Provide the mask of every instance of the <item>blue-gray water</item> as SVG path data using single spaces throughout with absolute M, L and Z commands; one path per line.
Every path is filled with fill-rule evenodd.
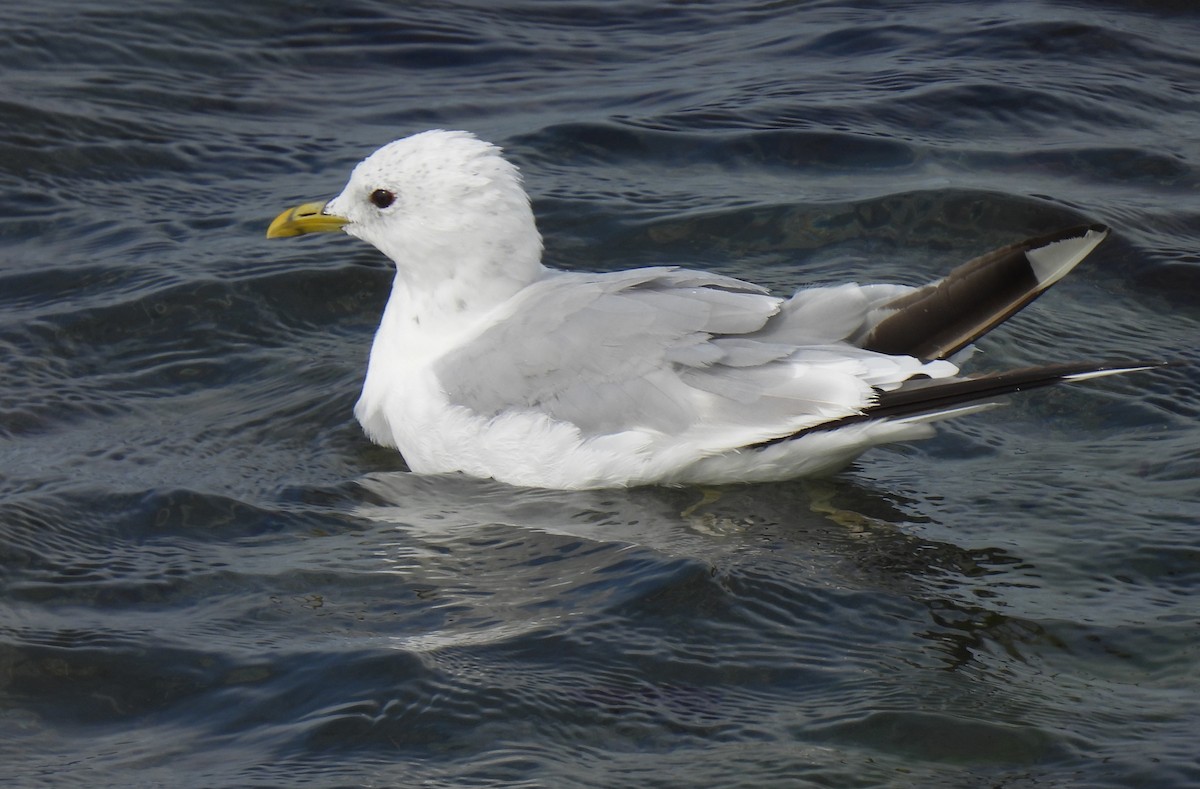
M 0 771 L 5 786 L 1102 787 L 1200 785 L 1200 84 L 1200 9 L 1187 2 L 694 2 L 210 3 L 41 0 L 0 9 Z M 395 454 L 368 445 L 350 414 L 390 276 L 378 253 L 346 237 L 267 242 L 264 226 L 284 206 L 337 193 L 351 165 L 385 141 L 431 127 L 466 128 L 503 145 L 523 169 L 554 264 L 572 269 L 683 263 L 757 280 L 784 292 L 809 281 L 928 281 L 956 262 L 1024 236 L 1083 221 L 1109 223 L 1115 232 L 1087 264 L 983 345 L 979 368 L 1082 358 L 1172 358 L 1190 365 L 1040 393 L 945 427 L 934 441 L 876 450 L 836 479 L 720 490 L 663 489 L 561 494 L 464 479 L 412 477 Z

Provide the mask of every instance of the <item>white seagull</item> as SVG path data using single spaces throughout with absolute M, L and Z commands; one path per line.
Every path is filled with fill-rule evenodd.
M 356 165 L 343 192 L 328 202 L 307 203 L 284 212 L 269 225 L 268 238 L 341 230 L 373 245 L 396 264 L 395 281 L 373 344 L 356 415 L 370 440 L 399 450 L 412 472 L 460 472 L 522 486 L 574 489 L 660 484 L 714 484 L 774 481 L 834 472 L 874 445 L 929 436 L 932 422 L 986 408 L 1000 395 L 1028 388 L 1154 367 L 1157 363 L 1056 365 L 962 378 L 953 357 L 1061 279 L 1107 236 L 1104 226 L 1077 227 L 991 251 L 924 287 L 848 284 L 801 289 L 789 298 L 775 297 L 759 286 L 725 276 L 673 267 L 653 267 L 607 273 L 560 271 L 542 265 L 542 242 L 519 172 L 496 147 L 466 132 L 432 130 L 392 142 Z

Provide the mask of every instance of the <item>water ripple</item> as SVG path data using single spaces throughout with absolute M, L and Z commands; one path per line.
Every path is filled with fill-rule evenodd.
M 1198 478 L 1200 221 L 1191 199 L 1200 184 L 1195 4 L 1105 2 L 1084 16 L 1071 4 L 764 2 L 688 4 L 455 2 L 423 6 L 363 0 L 340 7 L 79 3 L 51 0 L 0 11 L 0 112 L 0 573 L 0 750 L 13 785 L 875 786 L 1194 785 Z M 982 369 L 1088 356 L 1179 359 L 1165 371 L 1036 394 L 945 428 L 930 442 L 877 450 L 836 480 L 719 490 L 529 491 L 455 477 L 413 477 L 395 453 L 369 445 L 350 415 L 391 273 L 377 253 L 343 238 L 303 239 L 285 248 L 262 238 L 265 223 L 289 202 L 336 194 L 349 167 L 384 141 L 428 127 L 468 128 L 502 144 L 523 170 L 553 263 L 572 269 L 688 264 L 758 280 L 784 293 L 801 284 L 853 280 L 923 283 L 984 250 L 1071 223 L 1107 222 L 1114 233 L 1082 269 L 986 342 L 974 362 Z

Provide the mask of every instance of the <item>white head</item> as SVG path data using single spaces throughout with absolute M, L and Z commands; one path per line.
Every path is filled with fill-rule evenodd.
M 338 228 L 375 246 L 396 263 L 399 277 L 416 289 L 441 288 L 451 279 L 463 286 L 505 289 L 506 281 L 521 286 L 541 275 L 541 239 L 517 168 L 503 158 L 499 148 L 462 131 L 431 130 L 386 144 L 355 167 L 342 193 L 315 211 L 310 203 L 279 216 L 268 235 L 284 236 Z

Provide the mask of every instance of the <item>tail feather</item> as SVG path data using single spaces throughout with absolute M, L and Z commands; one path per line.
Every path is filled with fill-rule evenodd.
M 896 310 L 873 327 L 861 344 L 863 348 L 889 354 L 909 355 L 925 360 L 941 359 L 952 355 L 979 338 L 1027 305 L 1081 262 L 1108 235 L 1108 229 L 1100 224 L 1076 227 L 1010 245 L 985 254 L 958 267 L 941 280 L 912 292 L 884 306 L 884 310 Z

